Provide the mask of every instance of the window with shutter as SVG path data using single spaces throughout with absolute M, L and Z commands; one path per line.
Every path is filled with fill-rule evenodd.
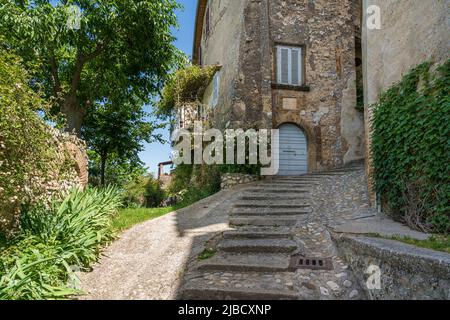
M 302 85 L 302 52 L 300 47 L 296 47 L 278 46 L 277 49 L 277 82 L 281 84 L 298 86 Z

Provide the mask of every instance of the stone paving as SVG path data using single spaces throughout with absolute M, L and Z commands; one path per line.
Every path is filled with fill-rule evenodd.
M 217 249 L 216 255 L 205 261 L 192 260 L 185 275 L 181 295 L 185 299 L 319 299 L 324 300 L 347 299 L 365 299 L 364 292 L 358 285 L 352 271 L 339 255 L 329 233 L 328 225 L 350 220 L 373 216 L 375 213 L 369 206 L 364 170 L 363 166 L 355 166 L 326 173 L 296 177 L 281 177 L 250 184 L 241 193 L 230 213 L 230 225 L 237 231 L 226 231 L 210 245 Z M 291 256 L 299 254 L 309 258 L 329 258 L 332 262 L 332 270 L 298 269 L 294 271 L 289 268 Z

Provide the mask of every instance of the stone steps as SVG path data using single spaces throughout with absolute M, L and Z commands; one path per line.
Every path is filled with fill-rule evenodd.
M 319 183 L 319 182 L 298 183 L 296 183 L 288 181 L 284 182 L 278 181 L 272 183 L 262 184 L 256 185 L 259 187 L 267 189 L 277 189 L 281 188 L 288 189 L 305 189 L 309 191 L 308 189 L 313 185 L 315 185 Z
M 289 265 L 289 255 L 277 254 L 269 254 L 266 253 L 262 254 L 220 254 L 201 263 L 198 270 L 205 271 L 243 272 L 287 272 Z
M 245 191 L 249 193 L 276 194 L 297 194 L 301 195 L 310 194 L 310 190 L 307 188 L 271 188 L 270 186 L 268 187 L 254 188 L 248 189 Z
M 292 290 L 270 290 L 255 288 L 232 288 L 234 287 L 225 288 L 211 285 L 207 286 L 203 286 L 196 284 L 188 286 L 184 289 L 182 299 L 187 300 L 264 300 L 298 300 L 298 296 L 296 292 Z
M 311 184 L 311 182 L 316 182 L 320 179 L 312 179 L 308 180 L 302 179 L 284 179 L 286 180 L 280 179 L 275 179 L 273 180 L 267 180 L 259 183 L 258 186 L 265 186 L 282 185 L 280 186 L 287 185 L 294 185 L 298 187 L 309 187 Z M 316 181 L 310 181 L 312 180 L 318 180 Z
M 233 206 L 235 208 L 240 208 L 261 209 L 265 209 L 263 208 L 270 209 L 300 209 L 309 208 L 311 205 L 307 203 L 282 203 L 266 202 L 258 201 L 256 202 L 238 203 Z
M 283 186 L 290 187 L 298 187 L 309 188 L 313 185 L 318 185 L 316 184 L 322 183 L 323 179 L 317 180 L 319 179 L 312 179 L 307 181 L 305 180 L 279 180 L 275 181 L 272 183 L 270 183 L 270 186 L 274 186 L 283 187 Z
M 293 235 L 287 232 L 267 232 L 259 230 L 244 230 L 240 231 L 238 230 L 236 231 L 228 231 L 223 233 L 223 238 L 226 239 L 282 239 L 291 239 Z
M 234 226 L 238 227 L 243 226 L 253 226 L 262 227 L 266 226 L 277 227 L 281 227 L 285 226 L 289 227 L 293 227 L 299 222 L 298 216 L 278 216 L 270 215 L 264 216 L 258 215 L 260 216 L 256 216 L 234 217 L 235 216 L 230 217 L 230 226 Z
M 218 246 L 218 249 L 224 252 L 243 253 L 290 253 L 294 252 L 297 248 L 297 244 L 293 241 L 288 239 L 227 239 L 221 241 Z
M 298 291 L 294 290 L 294 283 L 293 274 L 289 272 L 278 272 L 276 277 L 273 272 L 235 272 L 231 271 L 223 272 L 215 272 L 201 271 L 192 275 L 193 277 L 184 288 L 181 299 L 206 300 L 298 300 L 300 295 Z
M 281 208 L 283 209 L 263 208 L 255 208 L 252 207 L 248 208 L 239 208 L 233 209 L 230 213 L 230 217 L 247 216 L 253 216 L 257 217 L 270 216 L 278 217 L 279 216 L 293 216 L 306 215 L 311 213 L 312 211 L 307 208 L 295 209 L 287 209 Z
M 216 246 L 218 253 L 213 257 L 199 263 L 183 290 L 182 299 L 223 300 L 291 300 L 320 298 L 322 293 L 315 290 L 321 286 L 327 288 L 328 282 L 318 284 L 316 279 L 310 279 L 315 291 L 300 284 L 294 272 L 289 272 L 289 264 L 291 255 L 300 251 L 306 251 L 314 256 L 322 257 L 323 253 L 329 251 L 328 243 L 323 244 L 322 234 L 300 234 L 295 228 L 307 223 L 313 210 L 312 201 L 315 195 L 311 193 L 312 186 L 325 182 L 329 183 L 330 179 L 365 169 L 361 166 L 354 166 L 316 174 L 297 177 L 274 177 L 248 186 L 238 198 L 237 202 L 230 210 L 230 226 L 235 226 L 236 230 L 224 232 L 222 238 Z
M 352 172 L 356 171 L 365 170 L 365 165 L 363 164 L 357 164 L 359 165 L 355 165 L 343 167 L 335 169 L 333 169 L 327 172 Z
M 306 197 L 302 195 L 286 195 L 280 194 L 276 196 L 268 194 L 264 195 L 246 195 L 239 198 L 240 201 L 274 201 L 272 202 L 279 201 L 286 201 L 311 200 L 311 197 Z

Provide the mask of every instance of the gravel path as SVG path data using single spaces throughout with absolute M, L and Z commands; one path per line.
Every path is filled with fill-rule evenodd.
M 204 249 L 204 244 L 216 234 L 228 229 L 228 216 L 226 209 L 238 192 L 227 190 L 219 193 L 192 206 L 136 226 L 122 234 L 120 238 L 105 250 L 104 255 L 94 267 L 92 272 L 79 274 L 81 289 L 88 294 L 79 298 L 85 300 L 159 300 L 176 299 L 178 294 L 178 288 L 183 277 L 184 269 L 190 258 L 195 257 Z

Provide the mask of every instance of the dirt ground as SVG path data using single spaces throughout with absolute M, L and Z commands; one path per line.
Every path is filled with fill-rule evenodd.
M 186 265 L 190 258 L 196 257 L 204 248 L 205 243 L 215 235 L 228 229 L 228 212 L 229 205 L 239 192 L 235 189 L 223 191 L 192 206 L 136 226 L 123 233 L 120 238 L 108 247 L 100 260 L 93 268 L 92 272 L 79 274 L 80 286 L 86 295 L 78 298 L 84 300 L 159 300 L 176 299 Z

